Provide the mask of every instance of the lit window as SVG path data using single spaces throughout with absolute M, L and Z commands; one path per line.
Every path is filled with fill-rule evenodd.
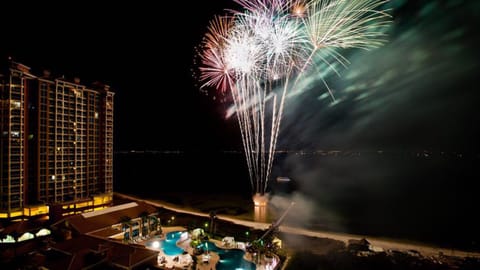
M 11 108 L 14 109 L 19 109 L 21 106 L 21 102 L 19 101 L 15 101 L 15 100 L 11 102 Z
M 98 112 L 95 112 L 94 114 L 94 118 L 97 119 L 98 119 L 99 115 Z

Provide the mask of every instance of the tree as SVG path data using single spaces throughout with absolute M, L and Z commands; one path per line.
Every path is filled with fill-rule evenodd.
M 127 216 L 122 216 L 120 219 L 121 224 L 122 222 L 122 230 L 124 233 L 124 241 L 128 241 L 132 239 L 133 230 L 131 222 L 131 218 Z M 128 236 L 126 232 L 126 231 L 128 227 L 129 229 L 129 231 Z
M 217 218 L 216 213 L 215 211 L 210 211 L 209 215 L 210 219 L 210 233 L 213 234 L 215 233 L 214 226 L 215 226 L 214 221 Z
M 253 260 L 254 258 L 255 263 L 258 263 L 258 260 L 264 252 L 264 244 L 263 240 L 259 239 L 252 241 L 248 250 L 254 257 Z
M 156 231 L 161 234 L 162 232 L 162 230 L 159 218 L 155 216 L 149 216 L 149 223 L 151 228 L 149 229 L 152 231 Z M 150 222 L 151 219 L 151 224 Z
M 150 221 L 148 218 L 149 213 L 146 211 L 144 211 L 140 213 L 141 221 L 140 226 L 140 230 L 141 236 L 143 236 L 148 235 L 150 227 L 149 229 L 149 225 Z M 146 224 L 148 221 L 148 226 L 145 226 L 145 222 Z
M 279 231 L 277 226 L 273 226 L 275 227 L 271 228 L 270 232 L 263 237 L 262 239 L 264 244 L 265 250 L 266 255 L 269 255 L 270 256 L 278 251 L 280 247 L 278 246 L 277 242 L 274 242 L 274 239 L 277 238 L 278 234 Z

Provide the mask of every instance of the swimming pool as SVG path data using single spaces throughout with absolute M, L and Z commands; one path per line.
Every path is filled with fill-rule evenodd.
M 160 240 L 159 238 L 154 238 L 146 242 L 144 246 L 149 247 L 156 249 L 161 249 L 166 255 L 173 256 L 182 254 L 185 251 L 176 245 L 177 241 L 182 237 L 182 235 L 187 232 L 177 231 L 173 231 L 175 232 L 170 232 L 166 234 L 166 236 L 164 240 Z
M 220 259 L 216 266 L 216 270 L 255 270 L 256 268 L 255 264 L 244 259 L 243 258 L 245 252 L 239 249 L 226 249 L 218 248 L 213 242 L 207 241 L 197 247 L 202 249 L 215 252 L 219 255 Z

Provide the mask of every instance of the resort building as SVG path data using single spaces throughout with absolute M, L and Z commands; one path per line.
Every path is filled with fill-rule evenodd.
M 146 269 L 156 265 L 158 260 L 158 251 L 150 249 L 142 245 L 136 244 L 138 240 L 156 236 L 161 230 L 157 208 L 142 202 L 129 202 L 90 212 L 65 217 L 45 228 L 37 227 L 32 220 L 16 222 L 0 231 L 0 257 L 0 262 L 4 268 L 11 269 L 118 269 Z M 13 267 L 17 257 L 23 258 L 21 263 L 16 262 L 24 267 Z
M 35 216 L 48 216 L 55 220 L 68 215 L 102 209 L 112 204 L 113 188 L 113 118 L 114 94 L 107 85 L 96 83 L 89 87 L 81 84 L 79 79 L 68 80 L 51 76 L 50 72 L 44 72 L 39 76 L 32 73 L 31 68 L 22 64 L 10 61 L 7 66 L 0 70 L 0 199 L 0 219 L 9 220 L 23 219 Z

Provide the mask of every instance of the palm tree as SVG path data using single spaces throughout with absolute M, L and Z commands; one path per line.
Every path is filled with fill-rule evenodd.
M 261 258 L 261 254 L 264 253 L 265 249 L 263 240 L 261 240 L 257 239 L 257 240 L 252 241 L 250 246 L 249 248 L 249 252 L 252 253 L 253 256 L 256 256 L 252 259 L 254 259 L 255 263 L 258 263 L 259 258 Z
M 273 226 L 275 227 L 271 228 L 270 232 L 263 236 L 265 237 L 262 238 L 264 245 L 266 254 L 272 254 L 277 253 L 280 247 L 278 245 L 274 240 L 278 236 L 279 230 L 277 226 Z
M 160 233 L 161 234 L 162 232 L 161 225 L 158 217 L 154 216 L 149 216 L 149 223 L 151 227 L 150 230 L 152 231 L 156 231 Z M 150 220 L 152 220 L 151 224 L 150 221 Z
M 144 211 L 140 213 L 141 220 L 140 227 L 140 235 L 143 236 L 147 235 L 149 232 L 149 226 L 145 226 L 147 219 L 149 224 L 148 214 L 150 214 L 146 211 Z
M 121 224 L 122 222 L 122 230 L 124 233 L 124 241 L 128 241 L 132 239 L 133 230 L 131 222 L 131 218 L 127 216 L 122 216 L 120 219 Z M 125 232 L 127 228 L 131 229 L 129 231 L 128 238 Z
M 216 213 L 215 211 L 210 211 L 209 215 L 210 219 L 210 234 L 215 233 L 214 227 L 215 223 L 214 225 L 214 220 L 217 218 Z

